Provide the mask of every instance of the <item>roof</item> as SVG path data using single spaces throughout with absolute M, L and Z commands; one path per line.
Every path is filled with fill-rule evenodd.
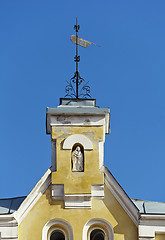
M 16 211 L 19 207 L 26 197 L 27 196 L 21 196 L 23 197 L 8 198 L 4 199 L 0 199 L 0 214 L 10 214 Z
M 131 199 L 137 207 L 139 210 L 141 214 L 165 214 L 165 202 L 158 202 L 148 201 L 136 199 Z
M 61 114 L 78 114 L 76 115 L 82 114 L 91 115 L 89 114 L 103 115 L 108 114 L 110 113 L 110 109 L 108 108 L 91 107 L 93 106 L 86 107 L 85 105 L 85 107 L 79 106 L 81 107 L 75 106 L 60 106 L 57 108 L 47 108 L 47 114 L 52 114 L 56 115 Z
M 79 99 L 65 98 L 61 98 L 60 101 L 60 106 L 59 106 L 56 108 L 47 108 L 47 114 L 53 114 L 57 115 L 62 113 L 63 114 L 96 114 L 103 115 L 111 113 L 109 108 L 102 108 L 96 107 L 96 100 L 94 99 Z
M 131 199 L 138 209 L 139 209 L 140 213 L 147 214 L 165 214 L 165 202 L 158 202 L 148 201 L 136 199 Z M 0 214 L 10 214 L 16 211 L 24 200 L 25 200 L 26 196 L 20 196 L 22 197 L 8 198 L 4 199 L 0 199 Z

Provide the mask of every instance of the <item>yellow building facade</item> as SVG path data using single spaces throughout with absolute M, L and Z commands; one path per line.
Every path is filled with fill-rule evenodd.
M 8 214 L 4 214 L 4 209 L 0 207 L 0 225 L 1 239 L 36 240 L 123 240 L 161 240 L 165 239 L 165 211 L 165 206 L 158 203 L 152 206 L 151 212 L 148 211 L 150 202 L 147 203 L 141 200 L 131 200 L 110 172 L 104 165 L 104 149 L 105 135 L 110 133 L 110 109 L 96 107 L 96 102 L 92 99 L 61 99 L 60 104 L 57 108 L 47 108 L 46 119 L 46 133 L 51 135 L 52 157 L 51 155 L 52 166 L 47 171 L 27 197 L 22 199 L 12 199 L 13 206 L 17 204 L 15 208 L 9 210 Z M 0 206 L 2 205 L 0 200 Z
M 130 218 L 115 198 L 104 182 L 103 149 L 105 138 L 105 134 L 109 132 L 109 125 L 110 114 L 109 109 L 102 109 L 96 108 L 93 100 L 63 100 L 62 105 L 56 109 L 47 109 L 47 133 L 51 134 L 53 152 L 52 161 L 53 168 L 51 172 L 51 178 L 49 186 L 27 215 L 21 222 L 19 228 L 19 239 L 49 239 L 56 234 L 62 233 L 66 239 L 91 239 L 92 234 L 98 235 L 94 238 L 119 240 L 124 239 L 137 239 L 137 234 L 138 230 L 136 225 Z M 83 165 L 81 169 L 74 167 L 72 155 L 78 145 L 81 149 Z

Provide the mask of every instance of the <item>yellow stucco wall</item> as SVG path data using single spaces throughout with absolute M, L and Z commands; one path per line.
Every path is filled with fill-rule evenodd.
M 42 230 L 44 226 L 48 221 L 52 219 L 59 218 L 63 219 L 70 223 L 73 229 L 73 234 L 74 240 L 82 240 L 82 231 L 84 226 L 90 219 L 95 218 L 101 218 L 106 220 L 110 223 L 113 228 L 114 232 L 114 240 L 137 240 L 137 228 L 118 202 L 114 197 L 107 187 L 105 185 L 105 196 L 104 200 L 92 200 L 92 209 L 64 209 L 64 205 L 63 201 L 51 200 L 51 188 L 49 187 L 39 200 L 24 219 L 21 223 L 19 227 L 19 240 L 42 240 Z
M 56 145 L 57 171 L 52 173 L 52 184 L 64 184 L 64 188 L 65 194 L 84 193 L 91 193 L 91 184 L 103 184 L 104 182 L 103 174 L 99 170 L 99 141 L 104 141 L 104 137 L 103 126 L 88 126 L 84 127 L 80 126 L 79 127 L 73 126 L 61 126 L 59 127 L 52 127 L 52 139 L 56 139 Z M 84 172 L 72 172 L 71 167 L 71 150 L 63 150 L 63 143 L 66 138 L 73 134 L 83 134 L 91 140 L 93 144 L 93 150 L 84 150 Z
M 165 234 L 156 234 L 155 239 L 156 240 L 165 240 Z
M 80 194 L 91 193 L 91 184 L 104 184 L 104 174 L 99 169 L 99 143 L 100 141 L 104 142 L 105 135 L 103 126 L 61 126 L 52 127 L 52 140 L 56 140 L 56 149 L 57 171 L 52 173 L 51 178 L 51 183 L 54 184 L 64 184 L 64 190 L 65 194 Z M 104 187 L 105 193 L 104 200 L 92 200 L 92 209 L 64 209 L 64 201 L 60 200 L 52 200 L 51 193 L 51 185 L 49 187 L 19 225 L 19 240 L 42 240 L 42 230 L 45 224 L 49 221 L 56 218 L 66 220 L 72 227 L 74 240 L 82 240 L 82 233 L 84 225 L 90 220 L 96 218 L 104 219 L 110 223 L 114 231 L 114 240 L 137 240 L 137 228 L 118 202 L 106 186 Z M 65 139 L 72 134 L 83 134 L 91 140 L 93 145 L 93 150 L 84 150 L 84 172 L 72 172 L 71 167 L 71 150 L 63 149 L 63 144 Z

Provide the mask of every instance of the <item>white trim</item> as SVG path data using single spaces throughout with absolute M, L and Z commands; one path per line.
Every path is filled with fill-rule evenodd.
M 165 214 L 141 214 L 140 218 L 140 222 L 142 220 L 165 220 Z
M 114 240 L 114 234 L 113 229 L 110 223 L 107 221 L 103 219 L 97 218 L 95 218 L 90 220 L 84 225 L 83 232 L 83 238 L 81 239 L 86 240 L 88 239 L 88 232 L 89 230 L 92 226 L 93 225 L 101 224 L 104 228 L 104 225 L 108 230 L 108 234 L 109 240 Z M 96 225 L 95 228 L 97 228 Z
M 104 199 L 104 184 L 91 184 L 91 193 L 92 199 Z
M 52 199 L 55 200 L 63 200 L 64 198 L 64 184 L 53 184 L 51 185 L 52 187 Z
M 87 194 L 65 194 L 64 188 L 64 184 L 52 184 L 52 199 L 55 200 L 64 200 L 65 208 L 89 208 L 89 210 L 92 206 L 91 200 L 94 199 L 104 199 L 104 184 L 92 184 L 91 187 L 91 193 Z
M 80 143 L 84 148 L 84 150 L 93 150 L 93 145 L 90 139 L 84 135 L 80 134 L 73 134 L 75 135 L 71 135 L 65 139 L 63 145 L 63 149 L 72 149 L 73 145 L 76 143 Z
M 104 132 L 108 134 L 109 134 L 110 119 L 110 115 L 109 113 L 105 114 L 86 114 L 81 114 L 71 113 L 63 115 L 62 113 L 60 114 L 54 115 L 56 114 L 49 114 L 48 112 L 47 117 L 47 127 L 46 125 L 47 130 L 47 134 L 50 134 L 51 132 L 51 127 L 54 126 L 83 126 L 81 127 L 88 126 L 103 126 L 104 128 Z
M 138 226 L 139 218 L 139 210 L 137 208 L 125 192 L 119 184 L 106 167 L 103 167 L 102 170 L 105 174 L 105 175 L 104 179 L 105 183 L 111 192 L 123 208 L 126 212 L 128 215 L 136 225 L 137 226 Z
M 42 195 L 46 190 L 50 184 L 51 182 L 51 171 L 49 168 L 46 172 L 33 189 L 20 206 L 16 212 L 14 212 L 14 216 L 15 218 L 18 222 L 19 225 L 25 217 L 32 208 L 36 203 Z
M 1 237 L 0 239 L 18 239 L 18 224 L 14 217 L 14 214 L 9 214 L 7 215 L 3 214 L 5 215 L 0 215 L 0 231 Z
M 69 240 L 73 240 L 73 231 L 71 226 L 67 221 L 60 219 L 53 219 L 49 221 L 44 225 L 42 232 L 42 240 L 49 240 L 48 237 L 49 229 L 53 226 L 54 226 L 53 231 L 56 229 L 55 225 L 61 225 L 65 227 L 66 228 L 67 228 L 69 235 Z M 59 229 L 59 226 L 58 227 Z
M 158 234 L 165 234 L 165 215 L 155 214 L 157 215 L 151 214 L 142 214 L 140 217 L 139 228 L 138 226 L 139 234 L 139 239 L 155 239 L 155 235 Z
M 155 239 L 156 234 L 165 234 L 165 226 L 154 226 L 151 224 L 150 226 L 144 225 L 142 226 L 141 224 L 138 229 L 139 233 L 139 238 L 148 238 L 152 239 L 151 238 Z
M 14 214 L 9 214 L 9 216 L 7 215 L 8 216 L 4 215 L 0 215 L 0 228 L 3 227 L 17 227 L 18 225 L 18 224 L 15 218 L 14 219 Z
M 104 161 L 104 142 L 103 141 L 99 141 L 98 145 L 99 143 L 99 167 L 101 170 L 102 165 L 103 167 Z
M 64 201 L 66 210 L 67 208 L 76 209 L 76 208 L 80 209 L 84 208 L 82 209 L 88 208 L 88 209 L 92 207 L 91 202 L 91 194 L 73 194 L 69 195 L 65 195 Z

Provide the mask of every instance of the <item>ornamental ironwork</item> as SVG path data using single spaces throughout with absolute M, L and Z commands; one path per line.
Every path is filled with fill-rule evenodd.
M 90 86 L 88 85 L 89 81 L 86 82 L 80 75 L 78 68 L 79 67 L 78 65 L 80 61 L 80 57 L 78 54 L 78 45 L 85 47 L 85 48 L 92 44 L 97 45 L 93 43 L 78 37 L 78 32 L 80 28 L 80 25 L 78 25 L 78 21 L 76 17 L 76 25 L 74 25 L 75 33 L 76 31 L 76 36 L 72 35 L 71 37 L 71 41 L 76 44 L 76 54 L 74 58 L 74 60 L 76 64 L 76 70 L 73 77 L 68 81 L 66 81 L 67 83 L 67 85 L 65 89 L 66 94 L 65 97 L 75 98 L 79 99 L 80 98 L 91 98 L 90 93 Z

